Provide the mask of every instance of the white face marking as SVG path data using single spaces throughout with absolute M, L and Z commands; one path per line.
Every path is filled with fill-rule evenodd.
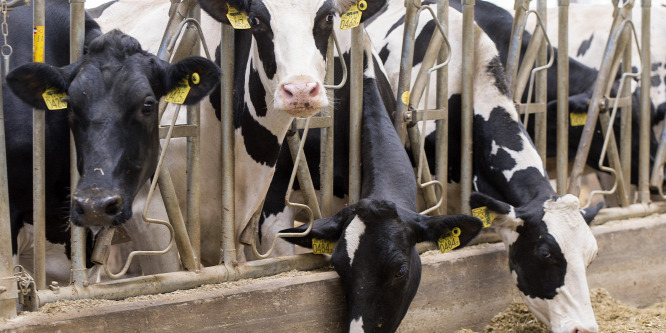
M 348 226 L 345 230 L 346 249 L 349 257 L 350 262 L 349 263 L 350 267 L 353 267 L 353 262 L 355 254 L 358 249 L 360 242 L 360 238 L 364 233 L 366 228 L 365 223 L 356 216 Z
M 362 317 L 357 318 L 359 319 L 355 319 L 350 323 L 350 327 L 349 331 L 350 333 L 363 332 L 363 321 Z

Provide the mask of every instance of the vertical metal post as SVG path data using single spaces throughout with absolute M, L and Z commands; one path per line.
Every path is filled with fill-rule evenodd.
M 516 92 L 516 79 L 518 72 L 520 56 L 522 44 L 522 40 L 524 29 L 522 23 L 526 14 L 525 8 L 529 8 L 529 2 L 532 0 L 515 0 L 514 7 L 514 20 L 512 26 L 512 34 L 509 47 L 509 54 L 507 55 L 506 74 L 506 82 L 512 92 Z M 514 99 L 521 101 L 521 96 L 514 94 Z
M 71 236 L 71 280 L 74 285 L 81 286 L 87 284 L 86 263 L 86 233 L 85 228 L 70 224 Z M 84 6 L 85 0 L 70 0 L 70 64 L 79 60 L 83 54 L 85 38 L 85 10 Z M 76 150 L 73 137 L 70 131 L 70 174 L 71 194 L 75 191 L 79 178 L 76 159 Z
M 4 288 L 4 291 L 0 291 L 0 320 L 10 319 L 16 317 L 16 300 L 18 296 L 17 283 L 12 279 L 14 266 L 12 254 L 12 239 L 8 192 L 7 158 L 6 153 L 4 110 L 2 95 L 2 84 L 0 84 L 0 288 Z M 2 81 L 7 73 L 2 74 Z
M 650 125 L 650 78 L 651 60 L 650 53 L 651 49 L 650 40 L 650 30 L 651 20 L 650 16 L 651 6 L 651 0 L 642 0 L 641 51 L 642 70 L 641 81 L 641 89 L 640 110 L 641 114 L 640 121 L 640 138 L 639 161 L 639 182 L 638 186 L 640 203 L 648 204 L 650 197 L 649 186 L 650 168 L 649 164 L 650 160 L 649 156 L 650 152 L 650 138 L 649 134 L 651 130 Z
M 361 189 L 361 131 L 363 100 L 363 63 L 364 49 L 363 51 L 364 38 L 363 34 L 364 24 L 360 25 L 352 29 L 351 34 L 352 37 L 349 78 L 350 84 L 350 111 L 349 170 L 349 204 L 357 203 L 360 199 Z
M 620 124 L 621 128 L 620 139 L 620 159 L 624 175 L 624 179 L 627 184 L 627 189 L 629 190 L 631 182 L 632 135 L 632 109 L 631 104 L 627 105 L 627 106 L 620 108 L 621 116 Z M 624 29 L 623 34 L 626 36 L 622 37 L 626 40 L 622 61 L 622 73 L 632 73 L 632 55 L 633 37 L 631 29 Z M 617 98 L 628 96 L 631 98 L 632 91 L 631 85 L 628 81 L 624 87 L 623 91 L 617 91 Z M 632 9 L 630 8 L 627 13 L 628 14 L 627 18 L 631 21 L 632 15 Z
M 540 156 L 545 165 L 546 159 L 547 131 L 547 113 L 539 113 L 535 115 L 535 145 Z M 535 99 L 536 103 L 542 103 L 545 105 L 547 102 L 547 70 L 537 72 L 535 79 Z M 545 38 L 544 37 L 539 45 L 539 49 L 536 61 L 536 66 L 539 67 L 546 65 L 547 61 L 547 50 Z M 547 29 L 547 7 L 546 0 L 537 0 L 537 11 L 541 17 L 544 29 Z M 532 101 L 526 101 L 529 103 Z
M 221 29 L 221 38 L 220 42 L 221 52 L 220 67 L 222 71 L 221 86 L 221 101 L 222 105 L 221 116 L 222 144 L 221 142 L 222 160 L 222 186 L 223 190 L 222 197 L 222 248 L 221 259 L 227 267 L 231 267 L 232 263 L 236 260 L 235 227 L 235 185 L 234 176 L 235 172 L 234 153 L 234 141 L 235 137 L 233 122 L 233 95 L 235 42 L 234 33 L 234 29 L 230 25 L 222 24 Z
M 333 185 L 334 151 L 334 127 L 333 127 L 321 129 L 320 156 L 320 176 L 321 210 L 322 216 L 327 217 L 332 215 Z M 325 84 L 330 85 L 334 83 L 335 64 L 334 57 L 334 51 L 333 36 L 329 37 L 327 53 L 327 74 L 325 80 Z M 334 126 L 334 103 L 331 103 L 327 109 L 327 115 L 331 117 L 331 123 Z M 332 102 L 334 95 L 334 91 L 328 88 L 327 93 L 328 100 Z
M 558 86 L 557 95 L 557 153 L 556 157 L 557 187 L 557 193 L 561 195 L 566 194 L 568 171 L 568 145 L 569 121 L 568 117 L 569 111 L 568 95 L 569 87 L 568 36 L 569 0 L 559 0 L 558 9 L 558 43 L 559 53 L 557 67 Z
M 470 214 L 469 196 L 471 195 L 472 183 L 472 167 L 473 121 L 473 81 L 474 77 L 475 51 L 474 12 L 475 0 L 463 0 L 463 52 L 462 75 L 462 110 L 461 167 L 461 200 L 462 204 L 461 211 L 464 214 Z
M 45 110 L 33 109 L 33 213 L 34 235 L 34 278 L 37 289 L 46 289 L 45 263 Z M 33 5 L 33 60 L 36 62 L 44 62 L 45 28 L 45 0 L 34 0 Z
M 196 126 L 197 130 L 197 135 L 188 137 L 187 140 L 187 185 L 187 228 L 194 254 L 196 258 L 201 258 L 200 251 L 200 212 L 201 194 L 200 177 L 201 177 L 200 164 L 200 103 L 192 106 L 187 106 L 187 123 Z M 200 55 L 201 44 L 197 34 L 192 34 L 193 38 L 196 42 L 192 51 L 192 55 Z M 200 22 L 201 14 L 198 4 L 192 10 L 189 16 Z M 197 29 L 192 26 L 187 29 Z
M 406 11 L 405 15 L 404 28 L 402 47 L 401 59 L 399 71 L 399 77 L 397 93 L 396 109 L 393 118 L 394 126 L 402 143 L 405 144 L 406 140 L 406 134 L 405 113 L 407 112 L 409 103 L 409 91 L 411 83 L 411 76 L 413 61 L 414 48 L 416 25 L 416 7 L 413 2 L 421 0 L 405 0 Z
M 436 105 L 438 109 L 447 109 L 446 116 L 442 119 L 436 121 L 436 177 L 442 184 L 444 190 L 440 193 L 442 200 L 442 205 L 439 210 L 443 214 L 447 214 L 447 210 L 448 198 L 447 194 L 448 176 L 448 86 L 448 65 L 437 71 L 436 82 L 437 91 L 436 98 Z M 438 0 L 437 15 L 448 37 L 448 22 L 449 0 Z M 445 62 L 447 50 L 443 48 L 439 51 L 438 63 Z

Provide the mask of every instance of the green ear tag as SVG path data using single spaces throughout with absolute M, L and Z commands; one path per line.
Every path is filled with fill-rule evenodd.
M 67 97 L 67 94 L 53 87 L 48 87 L 42 95 L 46 105 L 49 110 L 58 110 L 67 108 L 67 102 L 62 101 L 62 99 Z
M 189 74 L 180 81 L 175 86 L 165 97 L 165 101 L 177 104 L 183 104 L 190 90 L 189 81 Z
M 574 127 L 581 126 L 585 125 L 587 117 L 587 113 L 582 113 L 570 112 L 570 125 Z
M 443 253 L 447 252 L 459 246 L 460 246 L 460 242 L 459 237 L 461 233 L 460 228 L 456 227 L 449 232 L 438 240 L 438 246 L 442 254 Z
M 495 213 L 489 210 L 486 206 L 481 206 L 483 207 L 479 207 L 472 210 L 472 215 L 477 218 L 478 218 L 482 221 L 484 229 L 485 228 L 487 228 L 491 226 L 492 222 L 495 218 Z
M 334 249 L 335 243 L 336 242 L 321 239 L 313 238 L 312 241 L 312 249 L 314 254 L 332 254 Z
M 249 29 L 251 28 L 246 16 L 245 13 L 241 12 L 237 9 L 228 4 L 227 3 L 228 10 L 227 17 L 230 23 L 234 29 Z
M 345 30 L 357 27 L 360 23 L 362 14 L 361 9 L 360 11 L 356 2 L 354 2 L 348 11 L 341 16 L 340 30 Z

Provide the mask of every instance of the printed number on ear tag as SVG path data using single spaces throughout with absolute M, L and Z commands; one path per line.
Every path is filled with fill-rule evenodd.
M 177 104 L 183 104 L 190 90 L 189 81 L 189 74 L 180 81 L 175 86 L 165 97 L 165 101 Z
M 335 243 L 335 242 L 327 240 L 314 238 L 312 240 L 312 249 L 314 254 L 332 254 L 334 249 Z
M 457 227 L 449 231 L 448 234 L 438 239 L 438 246 L 441 252 L 441 253 L 445 253 L 451 250 L 460 246 L 460 242 L 459 237 L 461 233 L 461 229 Z
M 61 100 L 67 97 L 67 94 L 53 87 L 48 87 L 42 95 L 46 105 L 49 110 L 58 110 L 67 108 L 67 102 Z
M 251 27 L 244 12 L 241 12 L 237 9 L 228 4 L 227 3 L 228 10 L 227 17 L 231 24 L 234 29 L 250 29 Z
M 360 23 L 362 14 L 361 10 L 359 10 L 359 6 L 355 1 L 348 11 L 341 16 L 340 30 L 345 30 L 357 27 Z
M 494 212 L 490 211 L 486 206 L 481 206 L 483 207 L 479 207 L 472 210 L 472 215 L 477 218 L 481 220 L 483 224 L 483 228 L 487 228 L 491 226 L 492 222 L 495 218 L 496 217 Z
M 582 113 L 570 112 L 570 125 L 574 127 L 581 126 L 585 125 L 587 117 L 587 113 Z

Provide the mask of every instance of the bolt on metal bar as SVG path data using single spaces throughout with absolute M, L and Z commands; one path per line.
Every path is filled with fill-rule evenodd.
M 235 165 L 234 161 L 235 137 L 233 121 L 234 110 L 233 103 L 235 39 L 233 27 L 221 23 L 221 33 L 220 46 L 221 52 L 220 67 L 222 71 L 221 80 L 221 121 L 222 141 L 220 146 L 222 159 L 222 222 L 221 259 L 227 267 L 231 268 L 237 257 L 235 238 Z
M 463 35 L 462 92 L 462 115 L 461 119 L 462 123 L 461 154 L 461 200 L 462 204 L 461 211 L 464 214 L 470 214 L 471 212 L 469 201 L 472 189 L 472 162 L 473 126 L 472 128 L 473 114 L 473 91 L 474 85 L 473 81 L 474 77 L 475 52 L 474 13 L 475 0 L 463 0 Z
M 70 223 L 71 243 L 71 282 L 80 286 L 87 284 L 86 255 L 86 232 L 84 227 L 77 226 Z M 85 36 L 85 0 L 70 0 L 70 64 L 78 61 L 83 55 Z M 77 166 L 76 149 L 73 137 L 70 130 L 70 174 L 71 194 L 75 191 L 79 178 Z
M 46 289 L 45 261 L 45 148 L 45 110 L 33 109 L 33 213 L 34 235 L 34 276 L 37 289 Z M 33 26 L 35 32 L 33 36 L 33 60 L 36 62 L 44 62 L 45 44 L 45 0 L 35 0 L 33 7 Z
M 442 202 L 440 209 L 440 213 L 447 214 L 448 196 L 448 123 L 448 66 L 445 66 L 437 72 L 436 85 L 436 108 L 442 110 L 447 110 L 442 118 L 436 121 L 436 165 L 436 178 L 442 183 L 442 190 L 439 195 Z M 442 25 L 445 34 L 448 35 L 448 22 L 449 0 L 438 0 L 437 15 L 438 19 Z M 446 54 L 447 50 L 441 48 L 438 57 L 438 62 L 441 63 L 451 54 Z
M 642 51 L 641 62 L 641 71 L 645 74 L 641 76 L 640 123 L 639 173 L 639 180 L 638 189 L 640 202 L 646 204 L 649 202 L 650 198 L 649 184 L 650 162 L 649 156 L 650 152 L 650 95 L 649 97 L 650 83 L 649 72 L 651 64 L 651 46 L 650 42 L 651 33 L 650 29 L 651 23 L 651 0 L 642 0 L 641 41 Z M 661 169 L 663 173 L 663 165 Z
M 349 77 L 350 89 L 350 119 L 349 158 L 349 204 L 354 204 L 360 200 L 361 190 L 361 131 L 363 100 L 363 71 L 364 43 L 364 24 L 362 23 L 356 27 L 351 29 L 350 73 Z
M 394 126 L 403 145 L 406 143 L 406 130 L 405 115 L 408 111 L 409 97 L 409 90 L 411 82 L 411 72 L 412 72 L 415 36 L 416 28 L 418 22 L 418 18 L 416 14 L 417 6 L 420 5 L 420 0 L 405 0 L 406 13 L 405 14 L 404 27 L 399 75 L 396 100 L 396 109 L 393 118 Z
M 556 155 L 557 193 L 561 195 L 566 194 L 566 182 L 568 175 L 568 146 L 569 124 L 568 114 L 569 114 L 568 102 L 569 80 L 568 43 L 569 0 L 558 0 L 558 44 L 559 54 L 557 66 L 558 87 L 557 88 L 557 136 Z

